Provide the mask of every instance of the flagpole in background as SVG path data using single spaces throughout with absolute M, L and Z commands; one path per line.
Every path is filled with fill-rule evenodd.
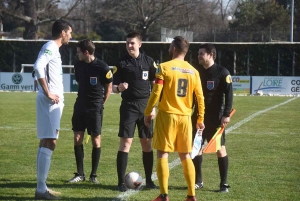
M 290 42 L 293 42 L 293 30 L 294 16 L 294 0 L 291 0 L 291 14 L 290 29 Z

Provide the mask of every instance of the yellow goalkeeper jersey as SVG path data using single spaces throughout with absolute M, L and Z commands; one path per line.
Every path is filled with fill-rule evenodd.
M 202 122 L 204 117 L 204 100 L 201 83 L 198 71 L 192 66 L 188 62 L 178 59 L 174 59 L 168 62 L 161 63 L 157 69 L 156 76 L 157 80 L 155 84 L 154 88 L 150 97 L 147 107 L 145 111 L 145 115 L 149 115 L 151 112 L 151 110 L 156 103 L 159 97 L 158 109 L 169 113 L 183 115 L 192 115 L 193 97 L 194 92 L 197 99 L 198 109 L 198 114 L 199 116 L 198 121 Z M 163 80 L 160 84 L 159 80 Z

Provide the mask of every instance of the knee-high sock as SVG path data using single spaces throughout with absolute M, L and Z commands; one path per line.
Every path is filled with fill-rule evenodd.
M 118 185 L 123 184 L 121 183 L 125 183 L 125 177 L 124 179 L 125 175 L 127 166 L 128 158 L 128 153 L 126 152 L 118 151 L 117 158 L 117 165 L 118 181 Z
M 98 165 L 100 160 L 101 151 L 101 147 L 97 148 L 93 147 L 92 154 L 92 170 L 91 175 L 96 175 L 97 169 L 98 169 Z
M 51 162 L 51 158 L 53 151 L 47 148 L 43 147 L 40 148 L 40 153 L 38 157 L 37 164 L 38 169 L 37 174 L 37 192 L 42 193 L 46 192 L 47 189 L 46 182 L 50 167 Z
M 195 169 L 192 161 L 189 157 L 188 159 L 182 161 L 183 169 L 184 176 L 188 187 L 188 195 L 191 196 L 195 196 Z
M 74 146 L 74 150 L 76 161 L 77 171 L 79 175 L 84 176 L 84 169 L 83 165 L 84 155 L 83 145 L 77 145 L 79 146 Z
M 146 178 L 146 183 L 152 181 L 151 176 L 152 176 L 153 162 L 153 151 L 149 152 L 143 152 L 143 162 Z
M 193 162 L 195 169 L 196 176 L 195 179 L 195 183 L 201 183 L 202 181 L 202 163 L 203 159 L 202 155 L 200 155 L 196 156 L 193 160 Z
M 227 182 L 228 166 L 229 162 L 228 161 L 228 155 L 224 156 L 226 157 L 218 158 L 218 160 L 219 170 L 221 182 L 220 181 L 220 185 L 226 184 Z
M 40 152 L 40 148 L 42 147 L 38 147 L 38 149 L 36 157 L 36 173 L 37 173 L 39 168 L 38 164 L 38 160 Z
M 166 158 L 160 158 L 157 160 L 157 164 L 156 168 L 158 180 L 159 180 L 160 194 L 168 194 L 168 184 L 169 172 L 168 159 Z

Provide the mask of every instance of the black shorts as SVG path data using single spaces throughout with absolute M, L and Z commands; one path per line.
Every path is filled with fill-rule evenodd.
M 153 126 L 152 122 L 150 128 L 146 127 L 144 123 L 144 111 L 147 105 L 148 100 L 130 101 L 125 101 L 123 100 L 120 107 L 120 116 L 119 131 L 118 136 L 120 137 L 129 138 L 133 138 L 136 126 L 137 126 L 138 130 L 139 138 L 152 138 L 153 136 Z
M 101 135 L 102 124 L 103 120 L 103 112 L 104 108 L 102 103 L 93 104 L 93 106 L 86 106 L 76 102 L 74 105 L 74 110 L 72 118 L 72 130 L 75 131 L 85 131 L 85 129 L 87 129 L 87 133 L 90 135 L 96 136 Z
M 212 138 L 216 132 L 217 130 L 221 125 L 221 120 L 222 116 L 221 113 L 219 114 L 209 115 L 205 115 L 204 120 L 205 129 L 204 130 L 202 134 L 203 141 L 202 142 L 203 144 L 206 139 L 208 143 Z M 195 114 L 192 115 L 193 133 L 193 140 L 197 131 L 195 125 L 196 127 L 196 124 L 197 118 Z M 224 146 L 225 144 L 225 129 L 221 137 L 221 146 Z

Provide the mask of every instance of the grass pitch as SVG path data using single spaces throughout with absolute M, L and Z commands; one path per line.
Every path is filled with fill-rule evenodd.
M 229 132 L 226 138 L 226 145 L 229 157 L 229 167 L 228 182 L 231 186 L 229 193 L 222 194 L 214 192 L 218 189 L 219 181 L 219 173 L 215 154 L 204 154 L 203 169 L 204 188 L 195 192 L 198 200 L 299 200 L 300 196 L 300 129 L 299 125 L 300 113 L 300 98 L 280 97 L 236 96 L 233 106 L 237 110 L 227 128 Z M 47 181 L 48 187 L 61 192 L 63 200 L 86 200 L 115 201 L 119 200 L 138 201 L 148 201 L 154 199 L 159 194 L 159 190 L 142 190 L 125 194 L 119 193 L 116 189 L 117 182 L 116 163 L 116 155 L 118 150 L 119 140 L 117 136 L 118 131 L 120 96 L 115 94 L 111 95 L 105 107 L 102 137 L 102 152 L 98 171 L 99 185 L 93 185 L 87 181 L 76 184 L 69 184 L 64 181 L 71 178 L 76 170 L 75 160 L 73 150 L 73 134 L 71 130 L 71 120 L 76 94 L 65 94 L 65 106 L 62 118 L 60 136 L 55 150 L 53 154 L 49 176 Z M 36 184 L 36 155 L 38 143 L 35 131 L 35 101 L 36 93 L 12 92 L 2 92 L 0 96 L 0 133 L 1 137 L 0 144 L 0 200 L 33 200 Z M 178 162 L 176 153 L 171 153 L 168 162 L 172 162 L 169 181 L 169 196 L 172 201 L 181 201 L 185 198 L 187 190 L 181 166 Z M 129 156 L 127 172 L 132 171 L 140 172 L 144 178 L 141 149 L 137 138 L 135 138 Z M 85 157 L 85 174 L 89 176 L 91 168 L 91 157 L 92 144 L 84 145 Z

